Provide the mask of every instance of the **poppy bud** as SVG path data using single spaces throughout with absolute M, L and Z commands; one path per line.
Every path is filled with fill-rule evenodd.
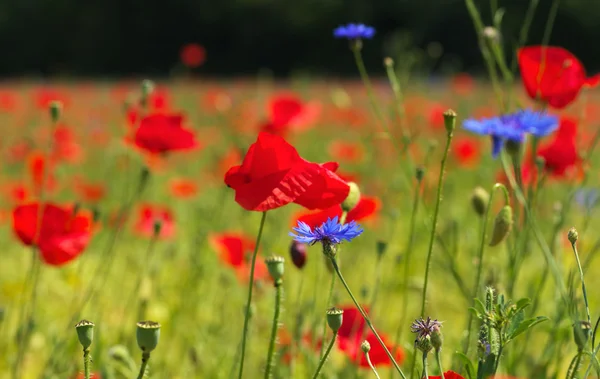
M 384 61 L 384 66 L 390 68 L 388 67 L 393 67 L 394 63 L 393 59 L 390 57 L 385 57 L 383 63 Z
M 49 110 L 51 118 L 51 119 L 54 123 L 58 122 L 61 116 L 63 107 L 63 103 L 59 101 L 51 101 L 49 105 Z
M 342 202 L 341 206 L 343 211 L 348 212 L 355 208 L 358 203 L 359 203 L 361 195 L 360 190 L 357 184 L 353 182 L 348 182 L 349 187 L 350 189 L 347 198 Z
M 152 321 L 141 321 L 137 323 L 137 329 L 136 336 L 138 345 L 141 350 L 146 353 L 149 353 L 155 349 L 158 343 L 160 335 L 160 324 L 156 322 Z
M 158 219 L 155 219 L 153 223 L 153 235 L 154 237 L 158 237 L 161 231 L 162 227 L 162 221 Z
M 150 80 L 146 79 L 142 81 L 141 86 L 141 104 L 145 106 L 147 103 L 148 97 L 151 95 L 155 88 L 154 82 Z
M 505 205 L 496 216 L 494 223 L 494 226 L 491 239 L 488 246 L 496 246 L 506 238 L 510 232 L 513 224 L 513 214 L 512 209 L 509 205 Z
M 271 256 L 265 260 L 269 273 L 271 277 L 274 281 L 277 288 L 282 282 L 282 278 L 284 274 L 284 258 L 279 256 Z
M 381 259 L 385 253 L 386 250 L 388 245 L 387 242 L 381 240 L 376 242 L 376 248 L 378 259 Z
M 340 328 L 342 324 L 343 320 L 343 310 L 333 307 L 326 311 L 326 318 L 328 325 L 333 332 L 336 333 Z
M 497 29 L 493 27 L 489 26 L 488 26 L 483 29 L 482 34 L 482 35 L 486 40 L 491 42 L 495 44 L 500 42 L 501 36 Z
M 298 269 L 302 269 L 305 266 L 307 254 L 307 245 L 293 240 L 290 247 L 290 255 L 293 263 Z
M 369 352 L 371 348 L 370 343 L 366 340 L 362 342 L 360 347 L 361 347 L 362 352 L 366 354 L 369 353 Z
M 568 234 L 568 239 L 572 245 L 575 245 L 578 239 L 578 234 L 577 230 L 573 227 L 569 229 Z
M 443 113 L 444 120 L 444 124 L 448 135 L 452 135 L 453 132 L 455 128 L 457 114 L 452 110 L 450 109 Z
M 587 321 L 580 321 L 573 324 L 574 339 L 577 346 L 580 351 L 584 350 L 585 346 L 588 342 L 591 330 L 591 324 Z
M 91 345 L 93 341 L 94 331 L 94 323 L 86 320 L 82 320 L 75 325 L 75 326 L 80 344 L 81 344 L 84 350 L 87 350 Z
M 488 192 L 483 188 L 478 186 L 474 189 L 472 193 L 471 200 L 473 207 L 476 213 L 480 216 L 484 216 L 486 211 L 490 196 Z
M 416 168 L 415 172 L 415 176 L 418 182 L 421 182 L 424 176 L 425 172 L 425 168 L 420 166 Z

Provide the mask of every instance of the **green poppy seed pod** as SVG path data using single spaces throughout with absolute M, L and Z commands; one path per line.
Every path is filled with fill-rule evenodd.
M 94 331 L 94 323 L 86 320 L 82 320 L 75 325 L 79 341 L 85 351 L 90 347 L 93 341 Z
M 369 353 L 369 352 L 371 348 L 370 343 L 366 340 L 364 340 L 361 344 L 361 346 L 360 346 L 363 353 L 365 354 Z
M 269 273 L 271 277 L 274 281 L 276 287 L 281 284 L 284 273 L 284 263 L 285 261 L 283 257 L 277 256 L 271 256 L 266 259 L 265 262 L 267 266 Z
M 591 331 L 591 324 L 587 321 L 580 321 L 573 324 L 574 339 L 577 346 L 580 351 L 584 350 L 587 343 L 589 339 Z
M 441 349 L 443 342 L 443 336 L 442 334 L 439 326 L 435 326 L 434 325 L 433 330 L 431 333 L 431 343 L 435 351 L 439 352 Z
M 51 101 L 49 105 L 49 109 L 51 120 L 54 122 L 58 122 L 61 116 L 63 107 L 63 103 L 59 101 Z
M 425 173 L 425 168 L 420 166 L 416 168 L 415 173 L 415 177 L 419 183 L 420 182 L 421 182 L 424 177 Z
M 335 333 L 339 330 L 342 324 L 343 320 L 343 310 L 333 307 L 326 311 L 326 317 L 327 323 L 332 331 Z
M 506 238 L 510 232 L 513 224 L 513 214 L 512 209 L 509 205 L 505 205 L 496 216 L 489 246 L 495 246 L 502 242 Z
M 483 188 L 478 186 L 473 190 L 471 198 L 472 205 L 476 213 L 480 216 L 484 216 L 485 214 L 490 197 L 489 193 Z
M 141 350 L 148 353 L 154 350 L 159 342 L 160 332 L 160 324 L 156 322 L 152 321 L 141 321 L 137 323 L 137 330 L 136 334 L 137 340 L 138 345 Z
M 575 245 L 578 239 L 578 234 L 577 230 L 573 227 L 569 229 L 568 234 L 568 239 L 572 245 Z
M 355 208 L 359 202 L 361 195 L 360 190 L 357 184 L 353 182 L 348 182 L 350 189 L 348 195 L 341 205 L 343 211 L 348 212 Z
M 431 337 L 428 335 L 426 335 L 422 337 L 418 337 L 415 341 L 415 347 L 419 350 L 425 354 L 429 353 L 432 349 L 433 347 L 431 341 Z
M 452 109 L 449 109 L 443 113 L 444 120 L 444 124 L 448 135 L 452 134 L 455 128 L 456 121 L 457 115 Z

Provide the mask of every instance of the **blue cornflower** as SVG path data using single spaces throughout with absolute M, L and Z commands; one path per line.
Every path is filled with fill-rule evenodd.
M 295 241 L 312 245 L 318 242 L 322 242 L 324 244 L 336 245 L 342 242 L 342 240 L 350 241 L 361 234 L 364 230 L 354 221 L 342 225 L 338 221 L 338 217 L 337 216 L 332 219 L 330 218 L 320 226 L 313 229 L 307 224 L 301 221 L 298 222 L 298 226 L 293 228 L 297 235 L 291 232 L 289 234 Z
M 586 210 L 590 210 L 594 208 L 600 198 L 600 193 L 595 189 L 588 189 L 582 188 L 577 190 L 575 194 L 575 200 L 579 206 Z
M 335 38 L 345 38 L 349 40 L 370 39 L 374 36 L 375 32 L 374 28 L 363 24 L 359 24 L 349 23 L 350 24 L 340 26 L 335 29 L 334 30 L 333 34 Z
M 551 133 L 557 129 L 559 122 L 556 116 L 549 115 L 544 112 L 538 112 L 530 110 L 523 110 L 512 114 L 478 120 L 468 119 L 463 122 L 463 127 L 472 132 L 484 135 L 491 135 L 493 144 L 492 155 L 494 158 L 498 155 L 506 140 L 514 141 L 519 143 L 523 142 L 526 134 L 531 134 L 537 137 L 542 137 Z

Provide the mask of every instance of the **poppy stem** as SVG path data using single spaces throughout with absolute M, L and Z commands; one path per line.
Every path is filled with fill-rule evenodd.
M 576 243 L 576 241 L 572 241 L 571 244 L 576 260 L 580 276 L 580 279 L 582 283 L 582 289 L 583 297 L 585 305 L 587 317 L 587 321 L 591 327 L 591 317 L 589 307 L 587 292 L 584 279 L 584 275 L 577 248 Z
M 440 350 L 436 350 L 435 353 L 438 366 L 440 371 L 441 379 L 445 379 L 444 371 L 442 366 L 441 355 Z
M 427 362 L 427 353 L 425 352 L 423 352 L 423 357 L 422 361 L 423 367 L 423 373 L 422 378 L 429 379 L 428 373 Z
M 406 379 L 405 375 L 402 371 L 398 364 L 389 350 L 375 329 L 369 317 L 360 305 L 353 294 L 345 280 L 340 270 L 336 260 L 334 256 L 329 256 L 329 260 L 330 259 L 335 271 L 355 305 L 361 314 L 363 318 L 371 330 L 388 357 L 394 366 L 396 370 L 400 375 L 402 379 Z
M 84 379 L 90 379 L 90 360 L 91 362 L 90 352 L 89 348 L 85 348 L 83 351 L 84 371 Z
M 143 352 L 142 357 L 142 362 L 140 368 L 140 370 L 138 374 L 137 379 L 143 379 L 146 373 L 147 365 L 150 358 L 150 353 L 148 352 Z
M 367 352 L 364 353 L 368 364 L 377 379 L 380 379 L 380 377 L 377 372 L 375 367 L 372 363 L 370 359 L 369 353 Z
M 261 240 L 267 212 L 265 210 L 262 214 L 254 250 L 252 257 L 251 264 L 248 293 L 246 305 L 243 331 L 241 349 L 240 366 L 239 368 L 238 379 L 242 379 L 243 373 L 246 346 L 249 322 L 250 316 L 250 312 L 253 290 L 255 269 L 255 265 L 260 242 Z
M 275 298 L 275 307 L 272 326 L 271 335 L 268 351 L 265 373 L 264 378 L 269 379 L 271 376 L 271 372 L 273 365 L 273 360 L 275 347 L 275 343 L 277 338 L 277 331 L 279 324 L 279 319 L 281 306 L 281 302 L 283 290 L 282 285 L 282 279 L 275 282 L 276 295 Z
M 320 360 L 316 370 L 312 378 L 317 379 L 321 370 L 331 351 L 335 343 L 337 336 L 337 332 L 338 331 L 334 332 L 333 336 L 323 356 Z

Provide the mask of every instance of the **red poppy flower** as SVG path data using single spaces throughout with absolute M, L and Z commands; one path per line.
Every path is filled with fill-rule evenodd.
M 334 140 L 329 145 L 329 153 L 333 159 L 350 162 L 359 162 L 363 159 L 364 155 L 364 149 L 362 145 L 358 143 L 355 143 L 338 140 Z
M 179 179 L 174 179 L 170 181 L 169 186 L 170 193 L 175 197 L 183 199 L 191 198 L 195 196 L 198 192 L 198 185 L 193 181 L 189 179 L 181 178 Z
M 453 371 L 449 370 L 449 371 L 444 372 L 444 378 L 447 379 L 464 379 L 461 375 Z M 441 379 L 441 376 L 429 376 L 430 379 Z
M 102 379 L 99 373 L 91 373 L 90 378 L 91 379 Z M 84 373 L 78 373 L 78 376 L 77 374 L 76 379 L 83 379 L 85 378 Z
M 157 226 L 160 225 L 160 232 L 158 237 L 162 239 L 168 239 L 173 237 L 175 233 L 175 223 L 172 211 L 167 207 L 151 204 L 143 204 L 140 208 L 135 226 L 136 233 L 145 237 L 153 237 Z
M 475 86 L 475 81 L 472 76 L 467 73 L 457 73 L 451 80 L 451 85 L 452 91 L 460 95 L 468 95 L 474 90 Z
M 454 144 L 453 152 L 458 162 L 462 166 L 471 166 L 477 163 L 479 159 L 480 154 L 479 141 L 468 138 L 458 138 Z
M 44 261 L 51 265 L 62 265 L 74 259 L 82 253 L 87 246 L 91 238 L 92 219 L 89 215 L 81 213 L 74 214 L 74 210 L 70 208 L 48 203 L 42 206 L 37 202 L 17 206 L 13 211 L 13 231 L 25 245 L 37 246 Z M 41 214 L 41 222 L 37 220 Z
M 82 200 L 86 202 L 95 203 L 103 199 L 106 193 L 106 186 L 102 183 L 94 183 L 88 182 L 80 178 L 76 178 L 74 181 L 74 190 Z
M 45 156 L 39 152 L 34 152 L 30 154 L 28 161 L 30 177 L 31 177 L 34 193 L 39 194 L 44 190 L 53 191 L 56 187 L 56 181 L 54 177 L 52 166 L 47 161 Z
M 25 202 L 29 197 L 29 192 L 27 188 L 24 184 L 20 183 L 11 183 L 6 188 L 6 194 L 9 202 L 19 204 Z
M 180 52 L 180 59 L 184 65 L 190 68 L 195 68 L 201 66 L 205 62 L 206 58 L 206 51 L 203 46 L 195 43 L 191 43 L 183 46 Z
M 349 358 L 363 368 L 370 368 L 365 356 L 360 347 L 361 343 L 366 340 L 370 343 L 371 347 L 369 354 L 372 364 L 379 366 L 389 366 L 393 364 L 375 336 L 367 326 L 359 311 L 353 306 L 342 308 L 344 312 L 342 324 L 338 332 L 338 348 L 346 353 Z M 404 353 L 402 349 L 398 348 L 393 352 L 394 348 L 386 335 L 378 332 L 387 349 L 391 351 L 397 363 L 401 364 L 404 358 Z M 364 310 L 368 313 L 368 309 Z
M 41 110 L 47 110 L 52 102 L 57 101 L 62 103 L 63 107 L 67 107 L 70 102 L 70 97 L 66 93 L 59 91 L 55 89 L 45 88 L 38 88 L 34 94 L 34 100 L 37 107 Z
M 443 106 L 439 104 L 434 104 L 429 108 L 428 122 L 432 129 L 439 129 L 444 128 L 444 118 L 443 114 L 448 108 Z
M 179 114 L 173 114 L 169 115 L 161 114 L 153 114 L 143 118 L 134 136 L 134 141 L 135 145 L 151 153 L 164 153 L 174 151 L 194 149 L 198 146 L 193 132 L 182 127 L 183 115 Z
M 518 61 L 524 86 L 530 98 L 542 100 L 552 107 L 560 109 L 565 107 L 574 101 L 583 86 L 596 86 L 600 81 L 599 75 L 588 78 L 582 63 L 571 53 L 562 47 L 542 46 L 528 46 L 518 50 Z
M 204 96 L 201 103 L 203 110 L 210 112 L 225 112 L 232 108 L 232 100 L 230 95 L 225 91 L 221 89 L 213 89 L 207 91 Z
M 255 246 L 254 240 L 241 234 L 231 233 L 225 233 L 221 234 L 213 234 L 209 237 L 209 241 L 213 249 L 217 251 L 222 262 L 235 270 L 238 277 L 242 282 L 248 281 L 250 276 L 251 264 L 251 259 Z M 257 258 L 255 266 L 255 280 L 269 279 L 268 269 L 262 259 Z
M 18 107 L 18 102 L 17 97 L 13 92 L 6 90 L 0 90 L 0 111 L 8 112 L 12 112 L 13 111 Z
M 564 177 L 569 169 L 579 166 L 582 161 L 579 156 L 576 144 L 577 124 L 576 120 L 568 118 L 562 118 L 558 130 L 554 136 L 554 140 L 550 143 L 541 147 L 538 151 L 538 155 L 544 158 L 545 162 L 544 169 L 556 177 Z
M 284 135 L 289 128 L 293 128 L 304 129 L 310 126 L 318 116 L 320 112 L 320 106 L 316 103 L 311 103 L 305 104 L 293 94 L 278 94 L 271 98 L 268 105 L 268 122 L 263 126 L 262 130 L 273 134 Z
M 375 197 L 362 196 L 359 202 L 347 215 L 346 222 L 366 220 L 375 217 L 381 207 L 381 203 L 379 199 Z M 324 223 L 328 218 L 341 217 L 342 211 L 340 204 L 320 211 L 314 212 L 301 211 L 293 217 L 293 224 L 296 226 L 299 220 L 314 228 Z
M 324 209 L 340 203 L 346 198 L 349 192 L 349 185 L 338 177 L 334 172 L 337 168 L 337 163 L 316 164 L 301 158 L 296 149 L 281 137 L 267 133 L 261 132 L 255 143 L 251 145 L 241 165 L 230 168 L 225 175 L 225 183 L 236 191 L 235 201 L 247 210 L 264 211 L 277 208 L 292 202 L 296 203 L 310 209 Z
M 53 136 L 53 142 L 52 160 L 57 161 L 76 162 L 81 159 L 83 152 L 82 148 L 76 141 L 72 131 L 67 127 L 63 125 L 56 127 Z

